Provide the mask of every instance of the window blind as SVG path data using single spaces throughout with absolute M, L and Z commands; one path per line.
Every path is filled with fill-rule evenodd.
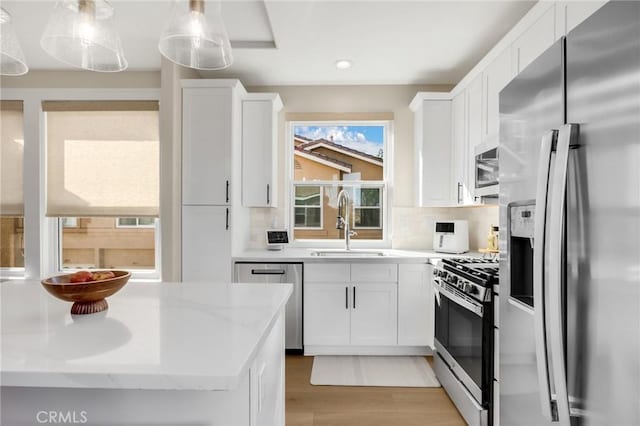
M 152 110 L 135 107 L 139 102 L 129 104 L 118 102 L 119 108 L 98 108 L 106 102 L 55 102 L 55 109 L 51 108 L 51 101 L 42 105 L 47 109 L 47 216 L 67 217 L 109 216 L 116 217 L 157 217 L 159 208 L 159 129 L 157 106 Z M 81 103 L 84 109 L 78 107 Z
M 23 106 L 22 101 L 0 101 L 0 215 L 10 217 L 23 216 L 23 168 L 24 160 Z

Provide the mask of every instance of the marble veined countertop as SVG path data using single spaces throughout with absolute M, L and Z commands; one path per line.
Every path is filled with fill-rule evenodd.
M 129 283 L 116 294 L 108 298 L 109 310 L 98 314 L 71 317 L 70 312 L 71 303 L 61 301 L 48 294 L 38 281 L 15 281 L 0 283 L 0 320 L 1 336 L 0 383 L 5 386 L 122 389 L 197 390 L 228 390 L 237 387 L 292 292 L 292 284 L 278 284 L 259 286 L 247 284 Z

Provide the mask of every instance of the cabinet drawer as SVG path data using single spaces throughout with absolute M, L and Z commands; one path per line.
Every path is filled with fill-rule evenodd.
M 337 282 L 348 283 L 350 280 L 350 264 L 340 263 L 335 264 L 331 263 L 326 263 L 312 264 L 306 263 L 304 266 L 304 282 L 326 282 L 324 283 Z
M 398 264 L 351 264 L 351 282 L 397 282 L 398 278 Z

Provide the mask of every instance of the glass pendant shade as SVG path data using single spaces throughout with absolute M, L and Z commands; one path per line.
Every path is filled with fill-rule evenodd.
M 18 42 L 16 34 L 11 24 L 11 16 L 4 8 L 0 8 L 0 75 L 15 76 L 26 74 L 28 70 L 22 50 Z
M 123 53 L 122 44 L 113 24 L 113 7 L 105 0 L 58 0 L 50 17 L 44 33 L 40 42 L 42 48 L 53 57 L 65 63 L 87 70 L 103 72 L 116 72 L 125 70 L 128 65 Z
M 214 2 L 205 13 L 205 0 L 188 0 L 175 2 L 171 19 L 162 34 L 158 46 L 160 53 L 173 62 L 186 67 L 203 70 L 213 70 L 226 68 L 232 64 L 233 60 L 229 38 L 223 23 L 220 11 L 220 2 Z

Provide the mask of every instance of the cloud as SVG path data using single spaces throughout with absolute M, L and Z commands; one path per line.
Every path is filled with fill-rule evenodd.
M 333 140 L 333 142 L 371 155 L 377 156 L 383 147 L 383 142 L 368 141 L 363 133 L 349 130 L 349 126 L 300 126 L 295 128 L 295 133 L 313 140 L 320 139 Z

